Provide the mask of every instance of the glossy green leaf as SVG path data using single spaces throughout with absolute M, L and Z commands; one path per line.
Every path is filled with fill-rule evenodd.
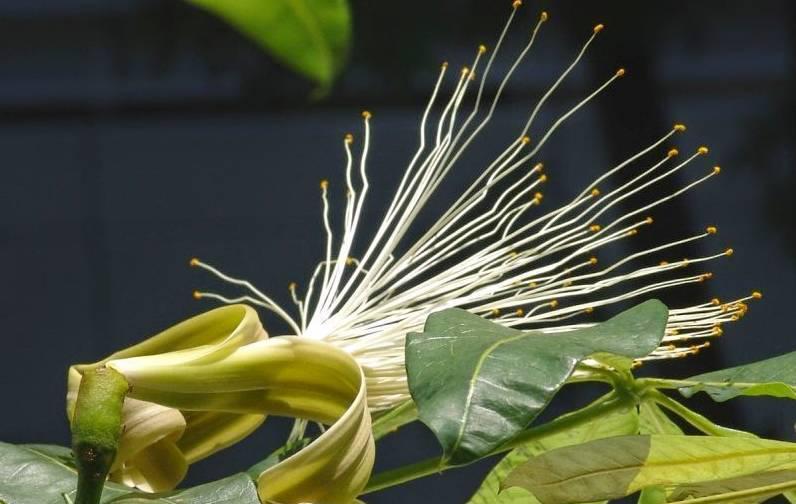
M 744 365 L 699 375 L 684 380 L 695 384 L 679 390 L 684 396 L 689 397 L 700 391 L 706 392 L 716 401 L 721 402 L 740 396 L 770 396 L 783 398 L 796 399 L 796 351 L 780 356 Z
M 543 504 L 567 504 L 585 502 L 596 498 L 607 499 L 619 498 L 651 486 L 663 486 L 684 485 L 712 480 L 735 478 L 775 469 L 796 469 L 796 444 L 763 439 L 665 435 L 646 436 L 642 435 L 602 439 L 579 445 L 557 449 L 531 459 L 514 470 L 503 483 L 505 487 L 519 486 L 528 490 Z
M 655 349 L 662 338 L 668 314 L 667 308 L 660 301 L 652 300 L 641 304 L 601 324 L 569 333 L 547 334 L 537 331 L 523 332 L 494 323 L 460 309 L 449 309 L 428 316 L 423 333 L 411 333 L 407 336 L 406 363 L 409 388 L 418 409 L 419 418 L 434 432 L 443 448 L 445 458 L 452 464 L 466 463 L 480 458 L 515 436 L 531 423 L 568 379 L 578 362 L 593 353 L 604 352 L 631 357 L 642 357 Z
M 468 504 L 539 504 L 537 500 L 526 490 L 516 487 L 500 491 L 500 484 L 515 467 L 525 462 L 532 457 L 556 448 L 579 444 L 592 440 L 615 436 L 635 434 L 638 429 L 638 416 L 634 407 L 610 413 L 585 424 L 547 435 L 516 448 L 503 458 L 489 473 L 478 490 L 470 500 Z
M 285 65 L 320 84 L 322 88 L 328 86 L 341 68 L 347 57 L 351 35 L 351 15 L 347 0 L 186 0 L 203 8 L 222 18 L 265 49 Z
M 0 501 L 12 504 L 66 504 L 74 499 L 77 474 L 72 462 L 71 452 L 68 448 L 46 445 L 14 445 L 0 442 Z M 227 478 L 185 490 L 169 493 L 162 496 L 135 492 L 129 488 L 112 482 L 106 483 L 102 497 L 101 503 L 131 504 L 259 504 L 256 488 L 251 479 L 244 474 L 238 474 Z

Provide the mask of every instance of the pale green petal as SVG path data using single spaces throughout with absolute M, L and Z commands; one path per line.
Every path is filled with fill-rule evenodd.
M 145 448 L 132 459 L 129 466 L 131 468 L 136 487 L 147 492 L 160 492 L 173 489 L 183 480 L 187 472 L 188 465 L 183 454 L 171 440 L 163 440 Z M 111 474 L 112 479 L 124 482 L 126 478 Z M 120 472 L 124 473 L 126 468 L 123 467 Z
M 258 414 L 236 414 L 213 412 L 196 412 L 187 414 L 187 428 L 185 434 L 177 441 L 177 445 L 183 453 L 189 464 L 203 459 L 212 454 L 236 443 L 247 436 L 263 423 L 266 415 Z
M 330 360 L 334 356 L 338 364 L 336 375 L 345 370 L 351 400 L 350 405 L 344 414 L 323 434 L 303 450 L 263 472 L 258 479 L 258 492 L 262 502 L 272 501 L 288 504 L 311 502 L 329 504 L 349 504 L 362 491 L 370 476 L 375 456 L 375 445 L 372 433 L 364 376 L 356 361 L 346 353 L 323 343 L 314 343 L 329 347 L 326 352 Z
M 186 423 L 182 414 L 175 409 L 148 402 L 127 398 L 122 409 L 124 430 L 119 442 L 116 458 L 112 470 L 113 471 L 125 464 L 129 464 L 131 459 L 136 458 L 141 451 L 147 447 L 165 439 L 173 443 L 180 439 L 186 429 Z

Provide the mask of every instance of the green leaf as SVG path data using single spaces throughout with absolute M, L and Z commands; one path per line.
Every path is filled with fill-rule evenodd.
M 711 480 L 735 478 L 774 469 L 796 469 L 796 444 L 771 440 L 748 438 L 728 438 L 705 436 L 654 435 L 650 436 L 630 436 L 602 439 L 579 445 L 556 449 L 534 458 L 514 470 L 504 482 L 505 487 L 519 486 L 528 490 L 543 504 L 572 504 L 597 499 L 619 498 L 651 486 L 683 485 Z
M 695 384 L 681 388 L 680 392 L 685 396 L 690 397 L 701 390 L 707 393 L 716 401 L 721 402 L 740 396 L 770 396 L 783 398 L 796 399 L 796 351 L 780 356 L 740 366 L 699 375 L 684 380 Z
M 74 498 L 77 481 L 77 473 L 72 463 L 71 449 L 48 445 L 14 445 L 0 442 L 0 502 L 11 504 L 66 504 Z M 244 474 L 237 474 L 227 478 L 185 490 L 159 495 L 141 493 L 119 484 L 107 482 L 103 491 L 101 503 L 143 504 L 259 504 L 256 488 L 251 479 Z
M 556 448 L 583 443 L 591 440 L 614 436 L 633 434 L 638 431 L 638 417 L 635 408 L 628 408 L 599 417 L 588 423 L 542 437 L 517 448 L 504 457 L 489 473 L 478 490 L 470 500 L 468 504 L 539 504 L 537 500 L 527 491 L 516 487 L 500 491 L 500 484 L 515 467 L 525 462 L 532 457 Z
M 240 473 L 228 477 L 181 491 L 166 493 L 160 497 L 137 492 L 113 501 L 113 504 L 260 504 L 255 484 L 246 474 Z
M 547 334 L 537 331 L 524 332 L 508 328 L 459 309 L 449 309 L 428 316 L 423 333 L 411 333 L 407 336 L 406 363 L 409 388 L 418 409 L 419 418 L 432 430 L 443 447 L 444 457 L 452 464 L 468 463 L 485 455 L 515 436 L 531 423 L 568 379 L 579 361 L 594 353 L 604 352 L 631 357 L 642 357 L 656 348 L 662 338 L 668 314 L 667 307 L 658 301 L 651 299 L 601 324 L 567 333 Z
M 735 494 L 727 496 L 725 502 L 731 502 L 735 504 L 754 504 L 768 499 L 781 493 L 780 484 L 791 482 L 796 486 L 796 470 L 779 470 L 778 471 L 764 472 L 732 478 L 709 481 L 679 486 L 669 493 L 668 502 L 674 502 L 710 496 L 715 496 L 715 502 L 723 502 L 719 499 L 722 494 Z M 744 490 L 754 490 L 754 495 L 745 498 L 738 496 L 736 492 Z
M 351 15 L 347 0 L 186 0 L 207 10 L 223 19 L 271 53 L 274 57 L 295 71 L 317 82 L 323 88 L 327 88 L 342 67 L 348 55 L 351 36 Z
M 641 490 L 637 504 L 667 504 L 667 497 L 665 489 L 659 486 L 651 486 Z
M 658 434 L 679 435 L 684 433 L 677 424 L 672 421 L 669 417 L 658 405 L 651 401 L 643 401 L 639 407 L 639 434 Z

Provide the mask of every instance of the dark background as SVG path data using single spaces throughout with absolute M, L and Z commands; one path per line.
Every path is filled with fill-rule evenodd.
M 318 182 L 322 177 L 342 186 L 342 134 L 360 128 L 359 110 L 373 110 L 371 228 L 414 149 L 418 117 L 443 58 L 456 67 L 469 62 L 478 43 L 492 44 L 509 10 L 509 1 L 354 2 L 355 39 L 350 63 L 327 99 L 310 101 L 311 85 L 287 71 L 216 18 L 172 0 L 4 0 L 0 5 L 0 266 L 2 342 L 0 440 L 68 444 L 68 428 L 64 416 L 65 371 L 70 363 L 93 361 L 213 304 L 191 299 L 194 287 L 224 288 L 186 263 L 194 255 L 252 281 L 289 306 L 287 283 L 305 280 L 323 248 Z M 697 357 L 643 368 L 642 372 L 684 376 L 794 350 L 792 293 L 796 285 L 793 260 L 794 123 L 793 90 L 795 3 L 786 1 L 561 1 L 525 3 L 496 76 L 504 69 L 543 7 L 552 14 L 529 58 L 508 88 L 492 128 L 440 192 L 429 213 L 432 217 L 510 136 L 599 21 L 608 26 L 586 59 L 542 113 L 544 123 L 624 65 L 629 75 L 568 122 L 541 153 L 551 172 L 546 204 L 569 197 L 601 172 L 682 121 L 690 128 L 674 142 L 685 153 L 706 142 L 711 148 L 710 159 L 697 162 L 690 175 L 721 163 L 722 176 L 655 212 L 656 224 L 628 246 L 636 247 L 698 232 L 710 223 L 720 225 L 719 235 L 682 254 L 707 254 L 733 245 L 736 255 L 710 265 L 716 278 L 703 286 L 668 292 L 663 299 L 679 306 L 718 296 L 729 299 L 759 288 L 766 294 L 741 323 L 726 327 L 726 336 Z M 689 403 L 728 425 L 748 427 L 761 435 L 793 440 L 794 403 L 746 398 L 717 407 L 701 397 Z M 367 497 L 373 503 L 402 502 L 419 497 L 440 502 L 462 502 L 472 493 L 490 464 L 483 463 Z M 280 443 L 290 423 L 274 418 L 249 441 L 191 469 L 190 484 L 246 468 Z M 437 453 L 431 434 L 420 425 L 381 444 L 379 468 L 415 460 Z M 550 415 L 585 399 L 584 393 L 570 391 L 553 404 Z M 285 329 L 265 314 L 264 320 L 273 335 Z

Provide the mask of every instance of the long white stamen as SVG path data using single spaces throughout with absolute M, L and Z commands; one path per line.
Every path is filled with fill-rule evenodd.
M 357 260 L 350 257 L 358 240 L 357 233 L 365 214 L 364 203 L 368 191 L 367 160 L 370 143 L 370 113 L 364 112 L 363 148 L 356 161 L 351 151 L 352 135 L 344 139 L 346 198 L 341 237 L 335 242 L 329 215 L 328 181 L 321 184 L 326 247 L 324 257 L 312 273 L 303 300 L 297 296 L 295 283 L 288 287 L 300 314 L 299 325 L 280 307 L 246 281 L 233 278 L 203 263 L 196 263 L 223 280 L 243 287 L 252 294 L 234 298 L 200 291 L 196 295 L 226 302 L 250 302 L 276 313 L 300 336 L 326 340 L 350 352 L 364 368 L 371 408 L 386 409 L 408 397 L 404 364 L 404 339 L 408 332 L 421 330 L 429 313 L 450 307 L 460 307 L 512 327 L 559 333 L 593 325 L 588 316 L 600 307 L 648 296 L 661 290 L 702 282 L 712 274 L 682 269 L 731 255 L 732 250 L 677 261 L 645 264 L 652 256 L 716 234 L 716 228 L 629 253 L 600 268 L 594 253 L 631 237 L 654 223 L 646 213 L 717 175 L 719 168 L 656 197 L 644 196 L 708 152 L 704 147 L 678 163 L 676 148 L 659 157 L 657 150 L 685 127 L 679 124 L 636 153 L 608 169 L 561 206 L 543 211 L 541 186 L 548 178 L 535 156 L 562 124 L 626 73 L 621 69 L 550 123 L 533 144 L 527 135 L 545 104 L 584 57 L 603 25 L 596 25 L 585 43 L 531 110 L 517 137 L 487 164 L 438 220 L 411 243 L 405 239 L 420 212 L 491 120 L 507 84 L 527 56 L 547 15 L 543 13 L 489 100 L 485 95 L 486 80 L 521 2 L 517 1 L 489 59 L 480 45 L 470 67 L 463 70 L 449 95 L 441 99 L 447 64 L 442 67 L 420 121 L 417 146 L 382 219 Z M 705 347 L 708 339 L 722 334 L 721 324 L 742 318 L 748 300 L 761 297 L 756 293 L 727 303 L 712 302 L 671 310 L 663 346 L 641 361 L 690 355 Z M 481 72 L 473 101 L 467 94 Z M 615 211 L 632 197 L 633 205 L 627 210 Z M 606 181 L 612 189 L 603 194 L 598 187 Z M 353 176 L 358 161 L 358 180 Z

